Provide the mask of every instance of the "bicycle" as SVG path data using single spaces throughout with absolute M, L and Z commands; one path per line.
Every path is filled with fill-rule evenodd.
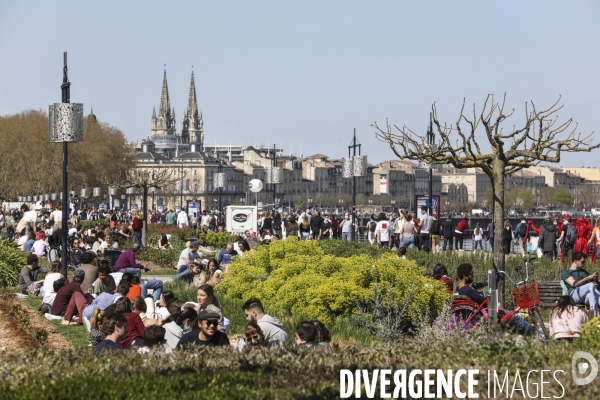
M 549 337 L 549 333 L 539 312 L 538 307 L 541 303 L 537 281 L 526 285 L 528 278 L 528 266 L 536 257 L 524 259 L 525 263 L 525 278 L 519 282 L 515 282 L 505 271 L 496 271 L 497 280 L 502 275 L 506 276 L 513 284 L 515 287 L 511 292 L 517 304 L 513 309 L 500 318 L 500 323 L 503 328 L 506 328 L 510 319 L 521 310 L 526 309 L 533 322 L 532 324 L 536 331 L 539 337 L 544 339 Z M 488 320 L 487 308 L 489 304 L 488 297 L 480 304 L 466 296 L 458 295 L 453 295 L 451 308 L 454 315 L 466 324 L 470 324 L 480 322 L 482 318 Z M 471 286 L 477 291 L 488 285 L 484 283 L 475 283 Z M 522 271 L 522 267 L 517 267 L 516 272 Z

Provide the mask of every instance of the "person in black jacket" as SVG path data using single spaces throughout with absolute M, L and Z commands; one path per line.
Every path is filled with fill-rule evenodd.
M 554 253 L 556 240 L 560 237 L 555 225 L 552 222 L 549 216 L 546 216 L 540 229 L 538 244 L 538 248 L 540 248 L 544 255 L 551 260 L 555 259 L 554 258 Z
M 323 219 L 321 216 L 319 211 L 316 211 L 313 215 L 310 220 L 310 225 L 312 233 L 312 237 L 315 239 L 320 239 L 321 227 L 323 223 Z
M 442 222 L 441 226 L 444 239 L 443 251 L 445 251 L 449 244 L 449 249 L 452 250 L 453 246 L 453 242 L 454 226 L 453 221 L 452 221 L 450 216 L 448 215 L 445 221 Z

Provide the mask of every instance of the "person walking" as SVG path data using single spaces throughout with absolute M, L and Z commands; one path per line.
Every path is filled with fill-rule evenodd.
M 504 254 L 506 255 L 510 254 L 513 237 L 513 234 L 511 226 L 509 221 L 505 220 L 504 224 L 503 233 L 503 246 Z
M 453 246 L 453 242 L 454 224 L 449 214 L 444 222 L 443 220 L 441 225 L 442 229 L 442 233 L 444 240 L 443 251 L 446 251 L 447 249 L 452 250 Z
M 547 257 L 552 261 L 554 260 L 554 250 L 556 241 L 560 236 L 557 231 L 556 227 L 552 222 L 549 216 L 545 216 L 540 230 L 538 242 L 538 247 L 543 253 Z

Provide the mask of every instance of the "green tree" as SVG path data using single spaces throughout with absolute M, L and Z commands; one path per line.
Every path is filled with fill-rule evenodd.
M 540 195 L 540 205 L 547 206 L 552 206 L 553 204 L 553 197 L 557 189 L 553 187 L 546 187 L 541 190 Z
M 535 200 L 533 194 L 529 189 L 523 188 L 519 188 L 516 193 L 516 201 L 521 200 L 520 205 L 520 209 L 525 210 L 530 210 L 534 208 L 535 204 Z
M 502 243 L 502 229 L 505 205 L 505 177 L 510 174 L 542 162 L 560 163 L 562 152 L 587 152 L 600 147 L 600 143 L 593 145 L 593 135 L 583 135 L 576 132 L 577 126 L 571 128 L 572 118 L 559 123 L 557 114 L 563 107 L 559 105 L 560 98 L 547 109 L 538 110 L 532 102 L 525 104 L 524 123 L 520 128 L 503 129 L 504 122 L 514 114 L 514 109 L 505 114 L 506 95 L 501 103 L 496 103 L 493 95 L 489 94 L 486 99 L 479 114 L 474 104 L 471 112 L 465 113 L 466 100 L 464 100 L 454 124 L 439 123 L 435 102 L 432 108 L 432 115 L 437 145 L 434 149 L 428 142 L 428 133 L 419 134 L 404 125 L 401 129 L 387 121 L 385 127 L 379 127 L 376 121 L 373 125 L 376 137 L 389 145 L 398 158 L 421 161 L 426 163 L 439 165 L 450 164 L 457 168 L 481 168 L 489 178 L 494 188 L 494 218 L 495 222 L 494 267 L 504 272 L 505 259 Z M 500 303 L 504 303 L 504 280 L 501 280 L 498 294 Z M 484 147 L 479 142 L 486 142 Z
M 491 188 L 486 189 L 486 190 L 483 195 L 483 202 L 485 203 L 484 207 L 491 209 L 493 205 L 493 188 L 489 187 Z
M 552 203 L 555 204 L 565 207 L 569 207 L 573 205 L 573 197 L 569 191 L 565 189 L 557 189 L 554 194 L 552 198 Z

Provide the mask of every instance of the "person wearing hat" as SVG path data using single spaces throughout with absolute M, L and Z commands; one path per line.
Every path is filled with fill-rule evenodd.
M 127 250 L 120 254 L 114 266 L 114 271 L 117 272 L 124 273 L 128 272 L 141 279 L 141 270 L 149 271 L 149 269 L 140 264 L 137 263 L 135 257 L 141 251 L 140 247 L 137 243 L 132 245 L 131 249 Z
M 560 236 L 556 227 L 552 222 L 550 216 L 545 216 L 540 230 L 538 242 L 538 247 L 543 253 L 547 257 L 552 261 L 554 260 L 555 250 L 555 245 L 556 241 Z
M 217 328 L 220 316 L 219 314 L 206 311 L 201 311 L 198 315 L 198 322 L 199 330 L 194 330 L 183 335 L 179 341 L 176 348 L 180 349 L 186 346 L 191 346 L 191 345 L 203 347 L 229 346 L 229 340 L 226 334 L 218 330 Z
M 74 293 L 80 293 L 83 297 L 83 293 L 81 289 L 81 284 L 85 277 L 85 272 L 79 269 L 75 271 L 72 282 L 67 284 L 60 289 L 57 293 L 53 304 L 51 310 L 51 315 L 63 316 L 67 317 L 65 314 L 69 303 Z M 66 322 L 70 322 L 69 318 Z

